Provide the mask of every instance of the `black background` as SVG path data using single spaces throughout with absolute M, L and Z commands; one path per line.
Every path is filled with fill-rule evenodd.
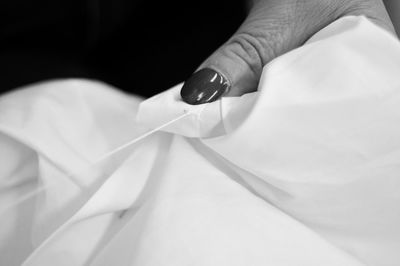
M 166 89 L 187 78 L 198 66 L 209 55 L 232 35 L 245 18 L 245 2 L 240 0 L 167 1 L 125 0 L 17 0 L 7 1 L 1 0 L 0 8 L 0 92 L 8 91 L 20 86 L 48 79 L 74 77 L 81 77 L 102 80 L 123 90 L 144 96 L 150 96 Z

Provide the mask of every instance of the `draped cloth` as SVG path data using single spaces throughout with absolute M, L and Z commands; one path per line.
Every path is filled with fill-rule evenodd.
M 213 103 L 196 106 L 190 106 L 181 101 L 179 95 L 181 84 L 147 100 L 125 94 L 101 82 L 75 79 L 49 81 L 25 87 L 0 97 L 0 265 L 48 266 L 53 265 L 185 266 L 190 265 L 272 265 L 276 266 L 311 265 L 400 265 L 400 45 L 396 38 L 363 17 L 347 17 L 336 21 L 313 36 L 305 45 L 272 61 L 264 68 L 257 92 L 237 97 L 225 97 Z M 182 118 L 115 153 L 108 152 L 183 114 Z

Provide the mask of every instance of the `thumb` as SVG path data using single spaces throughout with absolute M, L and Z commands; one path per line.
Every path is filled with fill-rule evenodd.
M 189 104 L 200 104 L 215 101 L 223 95 L 228 96 L 238 96 L 256 90 L 263 66 L 276 57 L 302 45 L 312 35 L 341 16 L 349 14 L 348 10 L 353 10 L 357 9 L 356 1 L 332 0 L 255 0 L 248 17 L 234 35 L 208 58 L 190 78 L 186 80 L 181 90 L 182 99 Z M 363 0 L 364 4 L 369 0 Z
M 247 18 L 234 35 L 208 58 L 191 77 L 187 80 L 182 88 L 181 93 L 182 99 L 189 104 L 200 104 L 214 101 L 223 95 L 234 96 L 241 95 L 248 92 L 255 91 L 264 65 L 274 58 L 302 44 L 305 40 L 305 36 L 308 36 L 296 21 L 302 19 L 297 13 L 301 13 L 295 3 L 299 1 L 287 0 L 259 0 L 254 3 Z M 300 7 L 303 11 L 306 7 Z M 310 2 L 317 2 L 321 0 L 312 1 Z M 309 33 L 313 30 L 308 29 Z

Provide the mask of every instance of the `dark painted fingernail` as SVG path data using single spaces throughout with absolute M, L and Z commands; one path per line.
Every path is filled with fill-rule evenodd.
M 196 72 L 190 77 L 186 80 L 182 88 L 180 93 L 182 98 L 186 103 L 194 105 L 212 102 L 218 99 L 229 90 L 229 83 L 221 74 L 214 70 L 209 68 L 205 68 Z

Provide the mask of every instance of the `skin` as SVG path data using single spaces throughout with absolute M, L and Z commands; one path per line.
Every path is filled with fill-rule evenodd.
M 353 16 L 363 15 L 381 27 L 395 35 L 395 31 L 382 0 L 253 0 L 250 4 L 249 14 L 247 18 L 234 35 L 208 58 L 199 68 L 211 68 L 222 74 L 232 87 L 226 96 L 236 96 L 256 90 L 263 66 L 276 57 L 302 45 L 307 39 L 327 25 L 344 16 Z
M 388 11 L 393 24 L 396 30 L 397 35 L 400 35 L 400 1 L 398 0 L 384 0 L 384 3 Z

